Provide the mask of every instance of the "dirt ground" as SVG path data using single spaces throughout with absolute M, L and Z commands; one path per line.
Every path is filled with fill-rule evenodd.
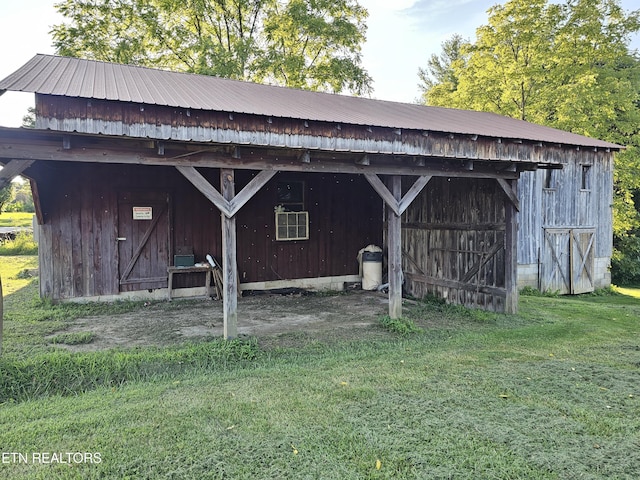
M 380 317 L 388 312 L 388 296 L 382 292 L 352 291 L 347 293 L 329 295 L 300 293 L 285 295 L 267 294 L 238 298 L 238 337 L 256 337 L 262 342 L 284 344 L 289 340 L 300 340 L 303 336 L 326 340 L 334 338 L 355 337 L 358 331 L 377 328 L 376 323 Z M 197 301 L 181 301 L 149 303 L 143 310 L 111 316 L 99 316 L 76 319 L 64 330 L 56 332 L 54 336 L 66 333 L 93 332 L 93 339 L 90 343 L 78 345 L 59 345 L 74 351 L 90 351 L 141 346 L 163 346 L 191 341 L 200 341 L 223 336 L 223 315 L 221 302 L 212 300 Z

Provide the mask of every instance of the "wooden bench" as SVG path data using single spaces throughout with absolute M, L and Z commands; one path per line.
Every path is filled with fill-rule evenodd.
M 173 285 L 173 278 L 174 274 L 191 273 L 205 273 L 205 280 L 206 296 L 210 296 L 211 294 L 210 288 L 211 284 L 211 279 L 213 272 L 213 268 L 208 265 L 203 266 L 191 266 L 187 267 L 175 266 L 171 266 L 167 268 L 168 276 L 168 300 L 171 301 L 172 299 Z

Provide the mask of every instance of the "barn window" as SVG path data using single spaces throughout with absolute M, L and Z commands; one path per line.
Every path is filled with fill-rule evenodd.
M 555 189 L 556 187 L 556 175 L 554 175 L 554 169 L 546 169 L 544 175 L 545 175 L 544 180 L 544 188 L 547 189 Z
M 276 240 L 280 241 L 285 240 L 307 240 L 309 237 L 309 227 L 308 212 L 304 211 L 296 212 L 290 212 L 276 211 Z
M 309 222 L 308 213 L 305 209 L 305 185 L 303 181 L 296 180 L 292 181 L 281 181 L 276 183 L 277 197 L 277 205 L 275 209 L 276 240 L 280 241 L 291 240 L 305 240 L 309 239 Z
M 590 190 L 591 188 L 591 165 L 582 165 L 581 185 L 581 189 L 584 190 Z
M 305 200 L 305 185 L 303 181 L 281 181 L 276 184 L 277 192 L 277 205 L 281 207 L 286 211 L 300 211 L 304 210 Z

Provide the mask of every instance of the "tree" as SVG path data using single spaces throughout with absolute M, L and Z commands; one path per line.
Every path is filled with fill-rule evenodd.
M 53 40 L 58 54 L 92 59 L 160 68 L 317 90 L 366 94 L 371 91 L 372 80 L 361 64 L 361 46 L 365 39 L 367 11 L 355 0 L 64 0 L 56 6 L 67 22 L 52 27 Z
M 463 46 L 468 45 L 468 41 L 464 40 L 462 36 L 455 34 L 452 37 L 441 44 L 442 52 L 440 55 L 432 54 L 428 61 L 425 69 L 419 68 L 418 74 L 420 82 L 419 87 L 422 92 L 424 103 L 429 104 L 433 102 L 429 98 L 432 97 L 436 103 L 439 97 L 447 97 L 457 90 L 459 81 L 458 74 L 466 64 L 466 59 L 462 52 Z
M 8 184 L 1 188 L 0 189 L 0 212 L 4 211 L 4 208 L 7 203 L 11 200 L 13 191 L 12 183 L 8 183 Z
M 617 154 L 615 168 L 614 229 L 617 245 L 622 245 L 622 239 L 640 234 L 640 84 L 640 57 L 629 49 L 630 35 L 640 30 L 640 11 L 625 13 L 617 0 L 566 0 L 563 5 L 544 0 L 512 0 L 489 9 L 488 24 L 478 28 L 475 43 L 461 43 L 455 60 L 449 63 L 447 77 L 457 79 L 455 87 L 431 67 L 425 80 L 421 75 L 425 104 L 489 111 L 625 145 L 627 149 Z

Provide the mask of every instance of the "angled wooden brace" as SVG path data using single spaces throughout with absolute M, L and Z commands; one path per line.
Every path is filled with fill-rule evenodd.
M 401 216 L 430 180 L 433 176 L 420 176 L 400 200 L 396 200 L 394 196 L 376 174 L 365 173 L 364 176 L 374 189 L 397 216 Z
M 193 167 L 189 166 L 176 166 L 175 168 L 184 176 L 228 218 L 234 217 L 239 210 L 279 171 L 275 170 L 262 170 L 236 195 L 230 200 L 225 199 L 221 193 L 214 187 Z
M 516 194 L 507 180 L 500 178 L 496 178 L 497 181 L 515 208 L 519 213 L 520 209 L 520 206 L 518 198 Z
M 15 160 L 15 159 L 8 162 L 3 168 L 0 172 L 0 188 L 2 188 L 9 184 L 13 178 L 19 175 L 36 161 L 32 160 Z

